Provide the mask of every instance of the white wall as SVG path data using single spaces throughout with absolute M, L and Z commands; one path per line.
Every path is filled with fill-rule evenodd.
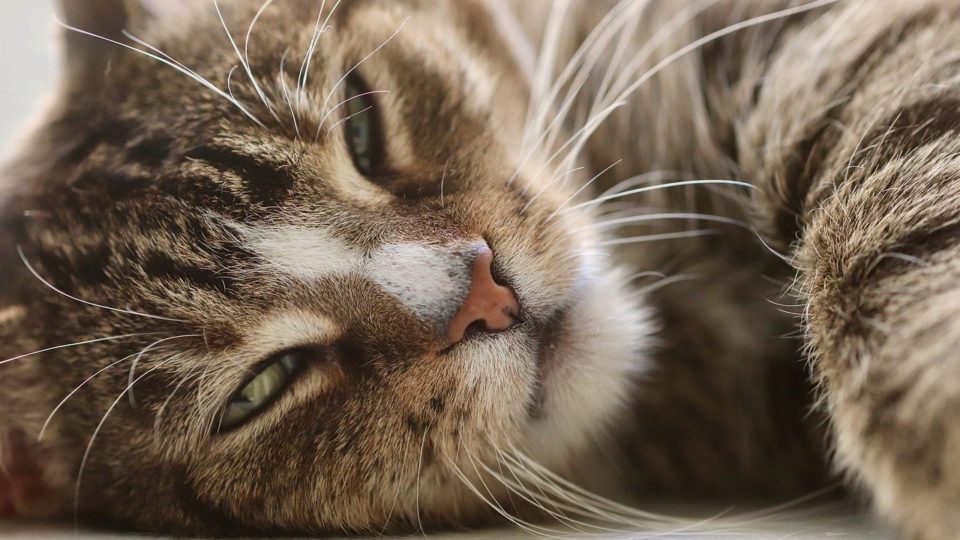
M 42 99 L 50 93 L 56 80 L 58 70 L 56 30 L 54 19 L 53 0 L 1 0 L 0 5 L 0 154 L 8 147 L 11 138 L 38 107 Z

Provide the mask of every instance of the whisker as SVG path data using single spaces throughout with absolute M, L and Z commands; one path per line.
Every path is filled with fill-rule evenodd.
M 591 108 L 591 113 L 601 107 L 602 98 L 618 94 L 629 84 L 630 78 L 636 74 L 640 68 L 667 39 L 673 35 L 696 17 L 718 2 L 718 0 L 703 0 L 698 2 L 687 5 L 670 18 L 654 35 L 647 40 L 642 48 L 636 52 L 627 66 L 610 65 L 610 70 L 620 71 L 617 80 L 608 88 L 606 93 L 599 93 Z
M 440 187 L 440 199 L 441 209 L 445 208 L 444 194 L 445 180 L 448 171 L 448 167 L 451 159 L 447 159 L 445 163 L 441 178 Z
M 328 23 L 341 3 L 341 0 L 337 0 L 321 24 L 320 20 L 323 16 L 323 11 L 326 4 L 326 0 L 322 0 L 313 35 L 309 43 L 307 53 L 301 66 L 300 78 L 298 82 L 298 109 L 301 109 L 301 105 L 300 98 L 306 90 L 308 83 L 310 67 L 322 34 L 329 29 Z
M 614 228 L 623 225 L 628 225 L 647 222 L 652 222 L 664 220 L 679 220 L 702 221 L 713 222 L 741 227 L 753 231 L 753 227 L 744 221 L 726 217 L 706 214 L 694 213 L 660 213 L 658 214 L 647 214 L 627 217 L 597 222 L 585 227 L 587 229 L 593 229 Z
M 286 59 L 289 53 L 288 49 L 281 57 L 279 69 L 279 80 L 284 97 L 288 107 L 296 135 L 298 139 L 301 137 L 297 115 L 291 98 L 286 76 L 285 65 Z
M 534 113 L 536 103 L 543 107 L 545 103 L 544 91 L 549 84 L 549 78 L 559 50 L 560 40 L 562 33 L 562 24 L 570 5 L 570 0 L 560 0 L 552 4 L 545 26 L 544 36 L 541 42 L 536 69 L 533 78 L 527 112 L 522 148 L 527 149 L 529 135 L 532 130 Z
M 374 108 L 372 105 L 357 112 L 347 116 L 341 119 L 333 124 L 328 128 L 326 132 L 327 136 L 337 127 L 342 124 L 348 121 L 354 117 L 362 114 Z
M 674 181 L 687 180 L 695 180 L 696 178 L 693 174 L 682 171 L 658 170 L 656 171 L 651 171 L 624 179 L 600 194 L 598 197 L 604 197 L 622 192 L 643 184 L 668 180 Z
M 135 376 L 136 369 L 140 361 L 144 355 L 156 346 L 174 340 L 189 338 L 202 338 L 202 335 L 190 334 L 192 335 L 183 335 L 164 338 L 156 341 L 148 345 L 137 354 L 132 363 L 129 371 L 128 380 L 128 385 L 130 386 L 129 397 L 130 405 L 134 407 L 136 406 L 136 401 L 132 388 Z
M 631 0 L 621 0 L 596 26 L 574 53 L 564 69 L 555 81 L 548 96 L 539 98 L 536 93 L 531 93 L 531 99 L 538 98 L 541 104 L 533 121 L 526 124 L 524 138 L 525 144 L 521 147 L 526 151 L 507 185 L 511 185 L 517 178 L 524 165 L 536 152 L 544 147 L 543 142 L 549 134 L 560 126 L 589 77 L 589 65 L 581 65 L 581 60 L 594 48 L 605 46 L 606 42 L 615 35 L 619 24 L 626 18 L 618 17 L 619 13 L 629 7 Z M 546 128 L 541 128 L 551 104 L 555 102 L 562 88 L 574 76 L 571 87 L 553 120 Z M 527 143 L 528 134 L 531 130 L 542 134 L 531 148 Z M 542 66 L 552 67 L 553 59 L 541 63 L 538 69 Z M 551 17 L 557 12 L 551 11 Z
M 373 91 L 368 91 L 343 100 L 326 112 L 319 122 L 321 125 L 325 123 L 332 114 L 344 105 L 354 100 L 362 98 L 370 95 L 385 94 L 390 92 L 386 90 L 375 90 Z
M 564 539 L 568 537 L 561 536 L 556 531 L 530 523 L 515 516 L 506 511 L 501 505 L 496 502 L 496 498 L 491 491 L 482 478 L 471 454 L 464 447 L 465 453 L 472 464 L 478 476 L 478 479 L 490 497 L 489 499 L 481 493 L 479 489 L 474 485 L 453 460 L 450 460 L 449 463 L 455 473 L 469 490 L 477 496 L 495 512 L 515 525 L 532 534 L 542 537 L 558 539 Z M 461 448 L 463 448 L 462 441 L 461 442 Z
M 183 385 L 192 380 L 198 378 L 193 376 L 196 371 L 202 367 L 202 364 L 198 364 L 190 369 L 188 373 L 180 379 L 180 380 L 159 408 L 156 414 L 154 422 L 154 432 L 155 442 L 159 435 L 160 427 L 167 408 L 171 402 Z M 170 358 L 170 360 L 179 359 L 183 354 L 181 353 Z
M 420 489 L 422 470 L 423 459 L 426 439 L 429 432 L 424 429 L 424 434 L 421 442 L 420 455 L 417 466 L 417 474 L 415 492 L 415 501 L 416 511 L 415 509 L 417 524 L 419 529 L 424 536 L 426 535 L 421 517 L 420 500 Z
M 635 293 L 642 294 L 648 294 L 673 284 L 683 282 L 700 280 L 704 277 L 694 274 L 681 274 L 679 275 L 671 276 L 661 280 L 651 285 L 637 289 Z
M 546 221 L 551 221 L 558 213 L 562 211 L 564 207 L 572 201 L 586 189 L 592 185 L 592 184 L 606 173 L 621 163 L 623 160 L 619 160 L 601 171 L 599 173 L 589 180 L 569 197 L 556 209 L 548 217 Z
M 514 493 L 530 504 L 541 510 L 561 523 L 582 534 L 589 534 L 586 529 L 592 529 L 604 532 L 617 533 L 625 533 L 623 529 L 615 529 L 596 524 L 589 523 L 572 518 L 562 513 L 562 510 L 572 511 L 580 515 L 585 515 L 579 509 L 557 502 L 546 495 L 540 487 L 540 483 L 531 475 L 526 478 L 538 489 L 539 497 L 527 488 L 517 474 L 515 467 L 499 458 L 504 455 L 496 446 L 491 444 L 494 450 L 498 454 L 498 463 L 505 464 L 516 482 L 505 477 L 485 464 L 481 461 L 480 466 L 488 473 Z M 548 509 L 544 504 L 550 504 L 555 510 Z M 596 517 L 591 515 L 585 517 Z
M 96 439 L 109 416 L 119 403 L 127 392 L 132 390 L 133 386 L 150 374 L 165 365 L 168 361 L 164 361 L 143 373 L 123 390 L 113 401 L 97 425 L 82 456 L 75 486 L 74 501 L 74 516 L 75 526 L 78 526 L 79 514 L 79 501 L 83 475 L 87 463 L 94 444 Z
M 713 229 L 698 229 L 700 230 L 683 231 L 679 232 L 645 235 L 602 241 L 594 245 L 600 247 L 622 245 L 649 242 L 694 238 L 719 234 L 719 232 Z
M 94 379 L 103 373 L 119 364 L 131 359 L 138 353 L 133 353 L 102 368 L 86 379 L 76 387 L 66 396 L 61 400 L 48 416 L 41 429 L 38 436 L 38 441 L 42 441 L 51 421 L 60 409 L 77 393 Z
M 339 78 L 326 96 L 323 102 L 322 109 L 326 111 L 331 98 L 337 91 L 342 83 L 362 64 L 381 50 L 395 38 L 402 30 L 411 18 L 407 17 L 391 35 Z M 322 126 L 318 126 L 317 137 L 319 137 L 319 132 Z
M 226 80 L 227 91 L 230 95 L 230 96 L 235 98 L 235 96 L 232 85 L 232 80 L 235 73 L 239 66 L 235 65 L 231 67 L 231 68 L 227 75 Z
M 401 480 L 397 482 L 397 487 L 391 508 L 386 518 L 385 518 L 383 527 L 379 531 L 378 536 L 382 537 L 388 528 L 395 511 L 404 484 Z M 405 437 L 402 449 L 400 453 L 400 464 L 406 464 L 409 447 L 408 441 Z
M 632 282 L 639 279 L 650 277 L 656 277 L 661 279 L 665 279 L 669 277 L 668 275 L 663 272 L 657 271 L 645 271 L 636 273 L 630 276 L 625 280 L 628 282 Z
M 104 41 L 140 54 L 166 65 L 176 70 L 194 80 L 237 107 L 241 112 L 260 127 L 266 127 L 263 123 L 240 103 L 215 85 L 178 62 L 153 53 L 148 52 L 129 45 L 70 25 L 63 22 L 58 19 L 54 19 L 56 23 L 64 29 Z
M 558 495 L 572 496 L 574 494 L 584 499 L 571 499 L 571 502 L 580 503 L 590 502 L 605 506 L 611 512 L 617 512 L 624 516 L 629 516 L 645 520 L 648 524 L 657 523 L 680 525 L 688 524 L 690 520 L 645 511 L 616 502 L 591 492 L 569 481 L 547 469 L 528 456 L 512 446 L 510 455 L 504 454 L 509 459 L 513 459 L 526 465 L 529 469 L 545 480 L 544 487 L 552 486 L 556 489 L 560 488 Z M 596 510 L 602 511 L 602 507 L 592 506 Z M 607 517 L 614 519 L 613 514 L 607 513 Z
M 585 142 L 590 134 L 592 134 L 606 119 L 611 114 L 616 110 L 628 104 L 627 100 L 621 100 L 612 104 L 599 114 L 592 118 L 584 125 L 579 128 L 568 140 L 549 156 L 536 172 L 534 176 L 539 176 L 546 169 L 552 165 L 556 159 L 564 153 L 570 145 L 574 145 L 574 150 L 578 150 L 581 141 Z M 569 151 L 566 160 L 561 164 L 560 168 L 569 168 L 569 163 L 573 161 L 578 152 Z
M 247 68 L 248 74 L 255 85 L 262 100 L 278 123 L 283 124 L 274 110 L 270 100 L 264 94 L 257 84 L 252 72 L 251 64 L 249 58 L 249 45 L 251 36 L 256 25 L 261 17 L 275 0 L 266 0 L 252 20 L 245 37 L 244 42 L 244 53 L 243 57 Z M 224 23 L 225 30 L 229 33 Z
M 692 180 L 666 183 L 642 188 L 638 188 L 614 194 L 598 197 L 592 200 L 569 207 L 566 211 L 592 206 L 598 205 L 608 201 L 644 193 L 665 189 L 702 185 L 727 185 L 752 189 L 758 189 L 754 186 L 746 182 L 732 180 L 718 179 L 708 179 L 706 180 Z
M 57 288 L 43 278 L 33 267 L 28 260 L 21 246 L 17 246 L 17 251 L 22 262 L 30 273 L 45 286 L 58 294 L 81 304 L 109 311 L 163 321 L 183 323 L 187 321 L 171 318 L 152 315 L 124 309 L 115 308 L 90 302 L 71 295 Z
M 51 347 L 17 356 L 0 361 L 0 365 L 2 365 L 26 358 L 52 351 L 63 349 L 104 342 L 115 341 L 135 337 L 140 337 L 152 334 L 136 333 L 138 334 L 129 334 L 99 338 Z
M 239 60 L 255 90 L 260 99 L 277 122 L 281 122 L 269 100 L 263 91 L 253 73 L 248 61 L 248 54 L 246 57 L 240 50 L 227 24 L 219 4 L 219 0 L 212 0 L 213 5 L 226 35 Z M 249 41 L 250 33 L 265 9 L 271 4 L 273 0 L 267 0 L 257 13 L 254 18 L 247 34 L 247 40 Z
M 679 59 L 704 46 L 723 37 L 757 25 L 810 11 L 836 2 L 839 0 L 820 0 L 756 17 L 728 26 L 702 37 L 675 51 L 644 73 L 618 95 L 602 110 L 596 114 L 561 147 L 565 148 L 576 141 L 568 155 L 566 161 L 571 161 L 575 160 L 586 143 L 599 126 L 616 110 L 623 106 L 627 98 L 657 74 Z

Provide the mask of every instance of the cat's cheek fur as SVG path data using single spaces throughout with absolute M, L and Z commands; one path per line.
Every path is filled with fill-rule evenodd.
M 590 279 L 595 280 L 569 312 L 563 325 L 564 330 L 557 343 L 543 345 L 551 348 L 542 352 L 543 415 L 532 424 L 527 436 L 532 455 L 543 463 L 577 473 L 571 461 L 588 450 L 598 434 L 616 425 L 616 420 L 625 413 L 636 387 L 636 383 L 649 367 L 648 355 L 655 344 L 655 330 L 654 315 L 642 297 L 627 288 L 624 270 L 610 269 Z

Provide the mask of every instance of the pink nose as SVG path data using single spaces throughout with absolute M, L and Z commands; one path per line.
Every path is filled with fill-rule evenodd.
M 459 310 L 448 325 L 447 338 L 450 344 L 455 344 L 464 339 L 469 328 L 473 327 L 490 332 L 499 332 L 507 330 L 515 325 L 520 314 L 520 306 L 515 294 L 511 289 L 495 282 L 491 271 L 493 258 L 493 252 L 485 245 L 478 253 L 473 264 L 470 289 Z

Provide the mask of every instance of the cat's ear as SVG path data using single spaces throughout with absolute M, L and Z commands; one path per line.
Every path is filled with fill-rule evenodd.
M 57 0 L 60 21 L 68 27 L 64 29 L 65 47 L 65 54 L 68 67 L 85 71 L 107 63 L 111 54 L 117 52 L 117 45 L 109 41 L 130 44 L 125 32 L 134 32 L 153 21 L 176 17 L 187 10 L 189 2 L 185 0 Z

